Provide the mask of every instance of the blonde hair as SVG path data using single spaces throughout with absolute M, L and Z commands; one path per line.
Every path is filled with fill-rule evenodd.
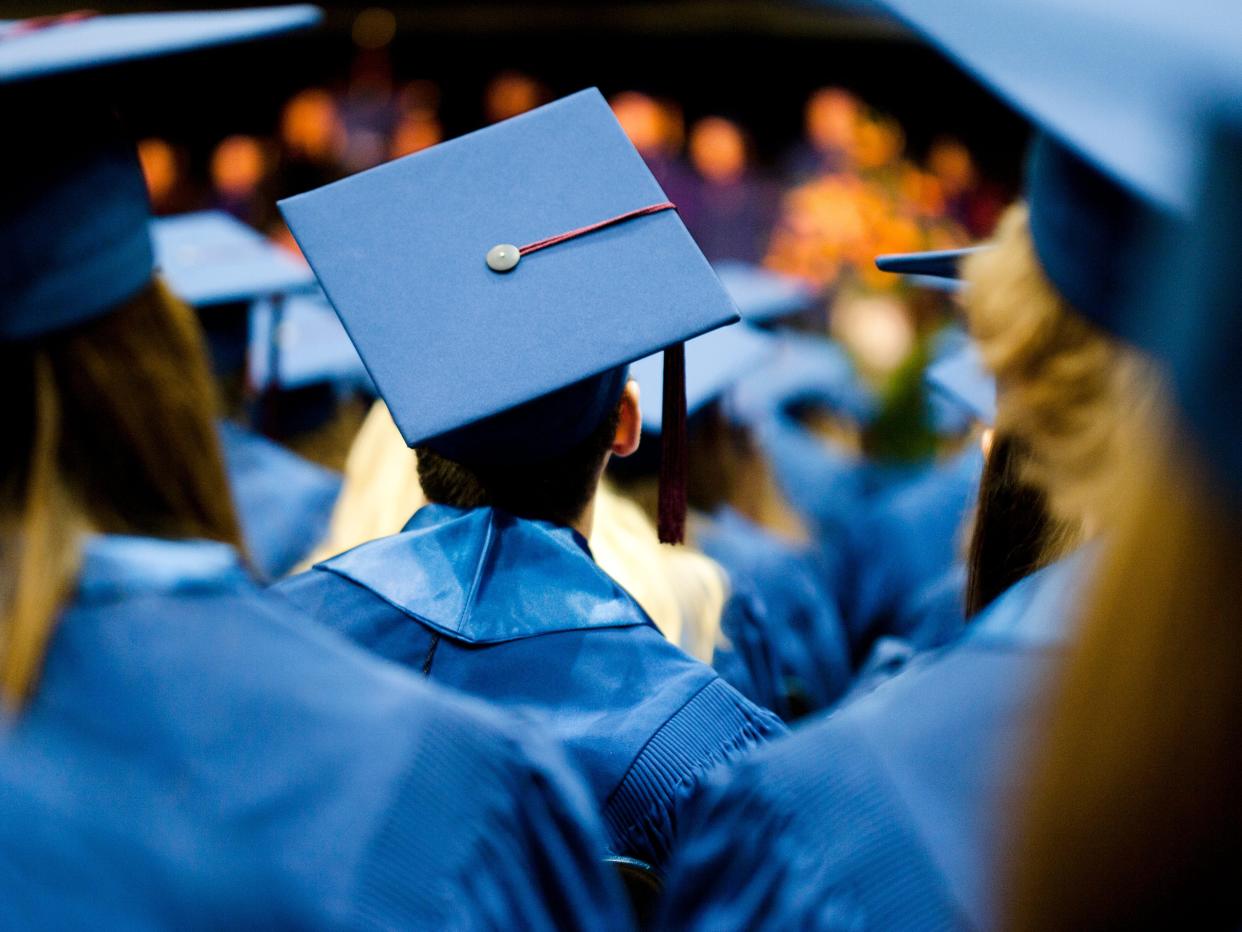
M 703 554 L 659 545 L 654 526 L 639 507 L 618 495 L 606 483 L 601 485 L 596 500 L 591 546 L 600 567 L 631 593 L 667 638 L 700 659 L 710 660 L 718 637 L 721 613 L 727 594 L 723 571 Z M 416 454 L 406 446 L 383 401 L 377 401 L 367 416 L 346 461 L 344 487 L 334 510 L 327 537 L 305 565 L 309 566 L 365 542 L 397 532 L 426 499 L 419 485 Z
M 33 692 L 59 610 L 71 593 L 79 563 L 79 539 L 87 531 L 181 538 L 208 538 L 241 545 L 214 424 L 216 401 L 201 336 L 193 313 L 156 282 L 105 317 L 31 341 L 0 345 L 0 393 L 10 406 L 9 434 L 0 463 L 0 700 L 13 709 Z
M 968 327 L 998 385 L 996 434 L 1021 440 L 1024 450 L 1021 478 L 1043 493 L 1058 530 L 1049 540 L 1052 559 L 1115 521 L 1113 486 L 1132 460 L 1122 423 L 1128 417 L 1142 419 L 1153 407 L 1151 366 L 1145 359 L 1105 336 L 1063 300 L 1041 270 L 1030 234 L 1025 204 L 1011 206 L 1000 222 L 992 248 L 973 254 L 963 269 L 968 283 L 964 302 Z
M 1077 642 L 1059 676 L 1038 745 L 1040 753 L 1028 786 L 1015 842 L 1008 897 L 1009 925 L 1015 929 L 1169 927 L 1187 922 L 1236 925 L 1236 892 L 1242 865 L 1239 849 L 1239 737 L 1242 733 L 1242 578 L 1238 566 L 1242 532 L 1236 513 L 1213 493 L 1207 476 L 1187 451 L 1192 445 L 1173 431 L 1142 430 L 1135 443 L 1149 449 L 1118 494 L 1121 516 L 1112 544 L 1103 555 Z

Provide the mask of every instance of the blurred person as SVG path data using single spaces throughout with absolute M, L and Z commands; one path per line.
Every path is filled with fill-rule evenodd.
M 639 91 L 625 91 L 611 97 L 610 105 L 624 132 L 638 151 L 662 188 L 681 213 L 689 217 L 695 217 L 698 206 L 696 185 L 693 173 L 681 156 L 684 131 L 679 110 Z
M 934 0 L 888 0 L 886 5 L 1021 107 L 1038 128 L 1027 165 L 1028 202 L 1011 207 L 989 247 L 964 259 L 966 322 L 998 386 L 994 456 L 1007 438 L 1021 443 L 1020 479 L 1042 492 L 1050 521 L 1037 545 L 1028 549 L 1026 574 L 974 617 L 961 639 L 916 660 L 882 685 L 720 777 L 705 793 L 691 818 L 672 872 L 665 920 L 673 928 L 772 927 L 994 928 L 1000 919 L 996 894 L 1011 815 L 1044 685 L 1063 654 L 1075 609 L 1106 534 L 1118 524 L 1117 492 L 1139 453 L 1128 425 L 1158 418 L 1158 383 L 1142 355 L 1092 325 L 1120 300 L 1135 255 L 1130 235 L 1159 203 L 1160 169 L 1139 178 L 1126 174 L 1135 140 L 1117 132 L 1097 147 L 1100 115 L 1115 116 L 1113 91 L 1123 81 L 1157 83 L 1170 59 L 1134 53 L 1160 44 L 1158 29 L 1144 43 L 1115 41 L 1120 29 L 1136 27 L 1130 3 L 1111 13 L 1011 2 L 939 3 Z M 1140 94 L 1124 112 L 1141 138 L 1183 142 L 1178 132 L 1153 132 Z
M 380 29 L 379 35 L 370 40 L 380 42 L 375 47 L 363 46 L 354 57 L 345 91 L 338 96 L 337 105 L 344 137 L 341 161 L 344 172 L 350 174 L 372 167 L 387 159 L 393 132 L 399 116 L 391 62 L 386 42 L 381 41 L 386 33 L 382 31 L 393 21 L 393 14 L 386 10 L 371 8 L 361 12 L 355 19 L 355 37 L 358 24 L 374 21 L 367 29 Z
M 313 276 L 306 264 L 284 252 L 226 213 L 206 211 L 155 220 L 149 226 L 154 255 L 162 279 L 177 297 L 196 312 L 205 334 L 223 410 L 218 430 L 222 455 L 250 562 L 259 575 L 268 580 L 286 574 L 304 556 L 324 529 L 341 484 L 340 476 L 280 447 L 248 427 L 248 406 L 257 385 L 247 372 L 253 368 L 255 302 L 271 299 L 293 311 L 296 294 L 313 288 Z M 265 358 L 277 348 L 261 345 Z
M 957 139 L 942 137 L 934 142 L 927 156 L 927 170 L 938 184 L 948 218 L 958 224 L 974 238 L 990 235 L 1003 212 L 1005 200 L 996 187 L 981 178 L 969 149 Z
M 655 527 L 641 510 L 605 483 L 600 486 L 589 544 L 598 564 L 637 600 L 666 638 L 700 660 L 710 661 L 716 646 L 725 596 L 723 571 L 714 562 L 689 548 L 675 548 L 659 545 Z M 302 569 L 306 569 L 366 542 L 400 532 L 409 517 L 427 502 L 418 481 L 417 455 L 406 446 L 383 401 L 373 403 L 346 460 L 344 484 L 326 535 Z
M 675 366 L 679 341 L 736 319 L 727 296 L 597 91 L 588 89 L 527 114 L 282 203 L 282 211 L 361 354 L 407 445 L 416 449 L 419 483 L 428 501 L 397 534 L 366 543 L 279 584 L 278 591 L 352 639 L 429 677 L 523 714 L 534 728 L 559 737 L 586 777 L 609 830 L 612 851 L 662 869 L 673 844 L 683 799 L 708 771 L 784 731 L 779 719 L 743 698 L 708 667 L 666 641 L 637 602 L 595 562 L 589 546 L 599 482 L 608 461 L 638 448 L 641 416 L 637 386 L 626 374 L 631 359 L 667 346 Z M 663 541 L 675 542 L 684 520 L 677 481 L 668 482 L 658 530 Z M 518 234 L 546 247 L 525 251 L 501 238 Z M 407 313 L 412 293 L 417 293 L 417 320 Z
M 795 182 L 824 174 L 849 173 L 853 171 L 858 130 L 862 114 L 862 105 L 852 93 L 841 88 L 827 87 L 818 90 L 809 97 L 804 111 L 805 141 L 788 157 L 786 171 Z
M 298 927 L 492 925 L 624 927 L 624 909 L 598 859 L 603 842 L 582 791 L 554 752 L 491 711 L 428 687 L 362 654 L 262 592 L 246 571 L 213 425 L 211 380 L 193 315 L 154 277 L 145 190 L 136 154 L 109 105 L 110 81 L 126 62 L 149 81 L 169 55 L 287 32 L 314 23 L 319 11 L 305 6 L 227 12 L 69 17 L 5 25 L 0 50 L 4 111 L 25 142 L 8 154 L 24 187 L 0 206 L 0 371 L 11 412 L 3 458 L 0 686 L 5 722 L 0 742 L 0 842 L 5 922 L 21 927 L 294 926 Z M 47 123 L 50 110 L 71 116 L 60 129 Z
M 138 142 L 138 155 L 152 206 L 152 212 L 157 215 L 176 213 L 188 209 L 195 199 L 184 170 L 184 153 L 165 140 L 151 136 Z
M 842 613 L 848 624 L 854 661 L 864 663 L 855 689 L 868 688 L 900 669 L 917 654 L 947 644 L 962 633 L 968 617 L 977 614 L 999 594 L 1038 567 L 1035 562 L 1042 552 L 1047 515 L 1042 495 L 1022 478 L 1016 443 L 992 444 L 996 404 L 996 385 L 973 344 L 965 343 L 950 349 L 930 365 L 925 375 L 940 428 L 964 432 L 966 439 L 962 450 L 932 466 L 922 475 L 881 496 L 862 512 L 862 520 L 849 529 L 849 585 L 842 587 Z M 962 539 L 969 539 L 969 555 L 965 554 Z
M 507 70 L 497 74 L 488 83 L 484 91 L 483 107 L 486 120 L 490 123 L 500 122 L 521 114 L 547 103 L 548 92 L 541 82 L 531 76 L 517 71 Z
M 985 820 L 990 805 L 1014 780 L 1012 766 L 1024 738 L 1036 689 L 1064 635 L 1064 625 L 1089 559 L 1075 549 L 1083 538 L 1110 525 L 1101 494 L 1121 471 L 1128 455 L 1120 446 L 1117 411 L 1141 392 L 1142 365 L 1084 324 L 1042 277 L 1030 245 L 1025 209 L 1018 207 L 1001 227 L 992 250 L 971 259 L 968 319 L 986 360 L 996 369 L 999 384 L 997 442 L 1011 433 L 1033 451 L 1023 476 L 1044 493 L 1059 532 L 1044 539 L 1025 575 L 975 620 L 966 636 L 907 664 L 902 672 L 807 729 L 706 795 L 685 852 L 685 876 L 673 875 L 672 915 L 678 927 L 747 925 L 745 899 L 762 893 L 783 903 L 771 914 L 785 924 L 812 908 L 827 916 L 861 916 L 884 927 L 937 925 L 989 927 L 992 906 L 986 888 L 994 823 Z M 767 847 L 745 856 L 724 839 L 740 819 L 752 826 L 784 821 L 786 811 L 816 812 L 803 830 L 785 832 L 778 852 Z M 905 893 L 897 897 L 886 876 L 868 874 L 871 859 L 896 859 L 907 866 Z M 931 796 L 903 799 L 900 788 L 913 781 L 926 786 Z M 876 775 L 872 750 L 879 749 L 886 777 Z M 841 883 L 853 892 L 822 900 Z M 719 896 L 732 883 L 739 884 L 736 895 Z M 807 848 L 822 853 L 815 861 L 805 860 Z
M 831 704 L 848 687 L 850 672 L 845 632 L 836 609 L 829 564 L 821 559 L 810 533 L 781 494 L 748 426 L 730 415 L 730 396 L 739 380 L 768 363 L 778 351 L 778 339 L 742 324 L 704 335 L 689 343 L 686 352 L 687 399 L 690 475 L 686 496 L 691 510 L 690 540 L 725 569 L 731 589 L 721 628 L 725 639 L 712 664 L 745 694 L 790 721 Z M 640 454 L 613 464 L 613 473 L 623 491 L 652 511 L 659 459 Z M 648 394 L 663 391 L 662 363 L 658 356 L 635 362 L 631 372 Z M 659 409 L 648 409 L 642 422 L 645 435 L 659 437 L 666 426 Z
M 440 120 L 435 113 L 423 111 L 412 111 L 404 114 L 399 118 L 393 133 L 388 155 L 390 159 L 399 158 L 431 147 L 443 141 L 443 130 Z
M 401 88 L 397 96 L 397 108 L 399 115 L 392 134 L 389 157 L 398 158 L 437 144 L 443 140 L 443 129 L 439 115 L 440 89 L 433 81 L 423 79 L 409 82 Z
M 215 206 L 254 227 L 262 228 L 270 221 L 271 209 L 268 205 L 265 188 L 270 176 L 269 154 L 263 142 L 254 136 L 233 135 L 222 140 L 212 152 L 209 168 Z
M 281 164 L 276 174 L 281 184 L 281 194 L 288 195 L 317 187 L 340 177 L 345 141 L 345 133 L 335 101 L 329 91 L 319 88 L 309 88 L 298 93 L 287 102 L 281 114 L 280 127 Z
M 751 165 L 748 142 L 738 124 L 723 117 L 706 117 L 695 123 L 691 130 L 688 149 L 691 164 L 698 176 L 697 190 L 688 215 L 683 211 L 688 228 L 710 261 L 731 260 L 758 262 L 766 251 L 766 241 L 775 218 L 778 196 L 772 185 L 756 173 Z
M 1138 76 L 1180 107 L 1148 106 L 1130 119 L 1134 131 L 1161 143 L 1140 183 L 1167 196 L 1172 205 L 1119 230 L 1114 246 L 1139 238 L 1142 286 L 1106 305 L 1095 321 L 1162 360 L 1172 409 L 1166 417 L 1129 423 L 1135 454 L 1127 481 L 1113 496 L 1120 519 L 1100 558 L 1098 578 L 1084 606 L 1075 643 L 1051 687 L 1029 750 L 1028 778 L 1010 800 L 1020 813 L 1010 848 L 1003 892 L 1008 928 L 1233 928 L 1238 924 L 1237 737 L 1239 730 L 1239 581 L 1238 356 L 1242 182 L 1237 101 L 1242 98 L 1235 67 L 1242 37 L 1229 5 L 1206 1 L 1171 9 L 1155 4 L 1126 5 L 1130 23 L 1154 20 L 1154 30 L 1125 49 L 1134 61 L 1150 62 Z

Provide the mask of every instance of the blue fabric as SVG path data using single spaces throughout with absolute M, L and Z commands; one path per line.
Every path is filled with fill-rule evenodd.
M 275 590 L 353 640 L 436 681 L 489 701 L 527 718 L 533 727 L 560 739 L 588 783 L 605 819 L 613 851 L 660 866 L 666 861 L 684 796 L 717 764 L 736 759 L 753 746 L 784 730 L 777 718 L 742 698 L 710 669 L 666 641 L 632 598 L 595 565 L 585 541 L 569 528 L 517 518 L 489 508 L 467 510 L 431 504 L 418 511 L 401 534 L 366 544 L 277 585 Z
M 847 690 L 852 674 L 848 644 L 828 572 L 811 547 L 800 548 L 785 542 L 726 506 L 713 516 L 696 519 L 693 526 L 695 541 L 705 554 L 723 566 L 734 590 L 722 620 L 722 631 L 730 643 L 714 661 L 718 669 L 729 670 L 737 657 L 747 671 L 752 692 L 742 687 L 749 697 L 789 720 L 829 706 Z
M 269 579 L 282 577 L 310 553 L 326 534 L 343 481 L 341 475 L 309 461 L 265 438 L 230 422 L 220 421 L 219 432 L 226 469 L 241 524 L 247 552 L 255 569 Z
M 513 724 L 492 710 L 418 682 L 292 612 L 286 603 L 257 589 L 230 548 L 214 543 L 99 537 L 86 543 L 78 595 L 59 621 L 35 697 L 0 734 L 0 924 L 8 928 L 561 928 L 626 926 L 613 879 L 597 862 L 604 843 L 587 796 L 558 753 L 536 738 L 518 739 Z
M 281 202 L 283 214 L 360 353 L 406 442 L 413 446 L 739 319 L 730 299 L 674 210 L 651 213 L 529 254 L 507 273 L 491 271 L 484 257 L 497 244 L 524 246 L 668 200 L 597 90 L 582 91 L 522 115 Z
M 900 675 L 762 751 L 732 771 L 715 775 L 693 808 L 669 878 L 663 924 L 669 929 L 995 929 L 995 901 L 1006 810 L 1001 804 L 1018 779 L 1032 717 L 1040 707 L 1040 689 L 1056 660 L 1083 567 L 1080 558 L 1070 558 L 1018 583 L 991 606 L 968 635 L 948 649 L 916 659 Z
M 1217 485 L 1237 507 L 1242 476 L 1242 449 L 1233 415 L 1242 401 L 1237 354 L 1242 320 L 1236 309 L 1239 292 L 1237 250 L 1242 238 L 1239 205 L 1242 201 L 1242 134 L 1235 116 L 1216 127 L 1212 161 L 1204 176 L 1194 224 L 1167 224 L 1152 234 L 1151 253 L 1163 257 L 1154 285 L 1128 308 L 1125 334 L 1138 345 L 1165 362 L 1170 374 L 1172 393 L 1211 466 Z
M 139 14 L 96 16 L 5 35 L 0 31 L 0 82 L 7 83 L 102 67 L 118 63 L 164 57 L 208 47 L 231 44 L 306 28 L 320 21 L 321 11 L 310 4 L 277 7 L 208 12 Z
M 977 495 L 983 462 L 981 450 L 973 444 L 950 460 L 924 469 L 918 476 L 872 501 L 860 520 L 849 528 L 848 562 L 840 592 L 842 611 L 849 633 L 852 655 L 858 662 L 867 655 L 877 638 L 891 634 L 905 635 L 894 626 L 923 588 L 944 576 L 958 560 L 960 532 Z
M 960 563 L 954 565 L 938 579 L 925 586 L 915 595 L 904 603 L 886 633 L 875 641 L 866 660 L 860 668 L 851 687 L 851 695 L 867 692 L 898 673 L 922 652 L 946 645 L 962 634 L 966 627 L 965 606 L 967 575 L 966 567 Z
M 971 342 L 956 351 L 930 364 L 925 374 L 925 381 L 932 390 L 949 399 L 965 411 L 975 420 L 989 426 L 994 424 L 996 416 L 996 381 L 985 366 L 976 346 Z
M 763 422 L 756 428 L 755 435 L 784 497 L 819 537 L 826 553 L 839 552 L 847 530 L 853 525 L 871 492 L 870 481 L 865 465 L 846 453 L 838 451 L 803 427 L 792 416 L 781 413 Z
M 222 303 L 248 301 L 313 288 L 314 276 L 305 262 L 273 243 L 245 224 L 222 211 L 204 211 L 152 220 L 150 230 L 158 271 L 175 294 L 188 304 L 200 308 Z

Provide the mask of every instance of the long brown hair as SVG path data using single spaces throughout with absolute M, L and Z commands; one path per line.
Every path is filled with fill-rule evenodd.
M 1062 556 L 1085 539 L 1113 526 L 1113 488 L 1130 455 L 1120 421 L 1128 417 L 1142 418 L 1152 404 L 1150 363 L 1092 326 L 1060 296 L 1044 274 L 1034 251 L 1025 204 L 1016 204 L 1006 212 L 993 239 L 994 247 L 971 256 L 964 270 L 970 286 L 963 301 L 969 330 L 998 385 L 995 439 L 981 487 L 981 503 L 972 544 L 970 611 L 977 611 L 1016 579 Z
M 1009 897 L 1009 924 L 1015 929 L 1238 926 L 1242 881 L 1242 595 L 1242 521 L 1213 494 L 1186 441 L 1171 432 L 1140 443 L 1150 452 L 1118 493 L 1123 510 L 1113 544 L 1103 558 L 1076 645 L 1058 681 L 1027 792 L 1015 846 Z
M 1045 493 L 1026 479 L 1025 466 L 1029 459 L 1026 442 L 1012 436 L 994 435 L 984 465 L 970 541 L 967 565 L 966 617 L 971 618 L 984 609 L 1008 588 L 1072 547 L 1076 529 L 1055 520 L 1049 510 Z
M 72 591 L 78 560 L 78 537 L 87 531 L 179 538 L 204 538 L 240 545 L 240 534 L 214 428 L 215 395 L 195 315 L 155 281 L 115 312 L 70 329 L 22 343 L 0 344 L 0 395 L 10 411 L 0 466 L 0 698 L 14 708 L 33 691 L 57 613 Z

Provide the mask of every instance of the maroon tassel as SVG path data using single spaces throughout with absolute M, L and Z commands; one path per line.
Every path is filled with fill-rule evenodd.
M 685 354 L 684 343 L 679 343 L 664 349 L 664 371 L 661 461 L 659 483 L 658 530 L 660 543 L 679 544 L 684 543 L 687 505 L 687 469 L 688 463 L 687 410 L 685 380 Z

